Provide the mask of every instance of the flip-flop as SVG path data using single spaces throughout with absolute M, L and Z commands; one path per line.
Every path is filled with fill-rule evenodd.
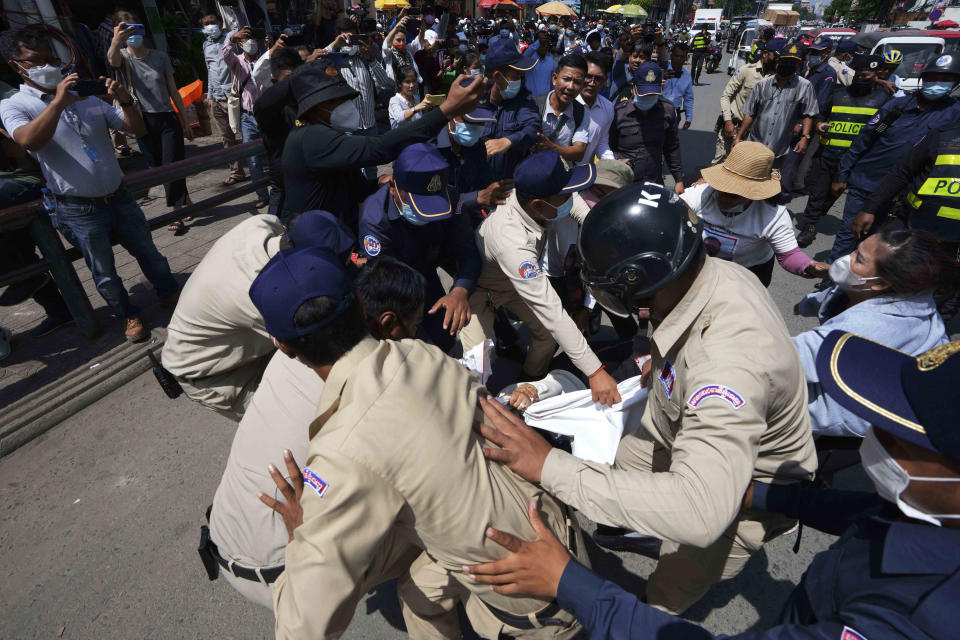
M 168 225 L 168 230 L 178 233 L 182 232 L 186 229 L 184 223 L 182 220 Z
M 226 186 L 231 186 L 240 182 L 248 180 L 247 176 L 238 177 L 236 176 L 231 176 L 222 183 Z
M 192 216 L 186 216 L 181 220 L 184 222 L 190 222 L 194 220 L 194 217 Z

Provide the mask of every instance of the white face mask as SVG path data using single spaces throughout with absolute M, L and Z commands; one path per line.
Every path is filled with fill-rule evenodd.
M 45 65 L 32 67 L 26 70 L 27 76 L 31 82 L 42 88 L 54 90 L 64 77 L 61 66 L 57 66 L 46 64 Z
M 829 276 L 833 282 L 837 284 L 842 290 L 849 293 L 866 291 L 869 287 L 869 283 L 882 279 L 878 276 L 866 278 L 853 273 L 850 267 L 851 259 L 851 255 L 849 254 L 837 260 L 830 265 L 829 272 Z
M 258 49 L 258 44 L 254 39 L 249 39 L 242 43 L 242 50 L 248 54 L 253 55 L 257 53 Z
M 358 52 L 358 45 L 352 45 L 350 46 L 346 46 L 342 47 L 340 51 L 345 55 L 350 56 L 356 55 Z
M 209 38 L 214 39 L 218 38 L 221 33 L 221 30 L 219 26 L 215 24 L 208 24 L 202 28 L 202 32 Z
M 349 100 L 337 106 L 330 114 L 330 126 L 335 129 L 342 132 L 351 132 L 357 130 L 360 124 L 360 114 L 353 100 Z
M 913 477 L 894 459 L 876 437 L 872 426 L 864 437 L 860 450 L 861 461 L 864 470 L 874 484 L 879 495 L 884 499 L 897 505 L 901 512 L 908 517 L 926 522 L 938 526 L 942 526 L 941 519 L 960 519 L 960 514 L 928 514 L 917 508 L 906 503 L 901 497 L 911 481 L 940 482 L 960 482 L 959 478 Z

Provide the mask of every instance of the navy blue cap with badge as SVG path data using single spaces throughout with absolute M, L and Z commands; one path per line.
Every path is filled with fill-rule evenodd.
M 406 147 L 398 156 L 393 168 L 393 177 L 397 187 L 407 193 L 414 214 L 421 222 L 432 222 L 446 219 L 452 216 L 452 208 L 447 189 L 450 170 L 448 163 L 434 146 L 426 143 L 418 143 Z
M 484 65 L 488 70 L 494 70 L 509 66 L 520 71 L 527 71 L 533 68 L 539 61 L 537 56 L 526 56 L 520 53 L 516 46 L 510 38 L 505 39 L 499 38 L 489 45 L 486 54 Z
M 544 198 L 559 194 L 567 194 L 581 191 L 590 187 L 596 179 L 596 165 L 592 163 L 575 166 L 563 160 L 556 151 L 545 151 L 530 155 L 518 164 L 514 172 L 514 182 L 517 193 L 530 198 Z
M 659 65 L 653 62 L 648 61 L 640 64 L 633 73 L 631 77 L 631 81 L 635 87 L 638 96 L 656 94 L 662 93 L 662 71 Z
M 816 364 L 818 377 L 825 391 L 843 407 L 868 421 L 876 428 L 956 461 L 960 461 L 960 425 L 957 421 L 955 406 L 949 400 L 956 391 L 956 384 L 960 377 L 960 341 L 952 342 L 932 349 L 916 357 L 850 333 L 833 331 L 827 335 L 818 352 Z
M 820 35 L 813 40 L 808 47 L 809 50 L 823 51 L 824 50 L 833 48 L 833 41 L 828 37 Z
M 281 249 L 263 268 L 253 282 L 249 291 L 250 298 L 263 317 L 267 332 L 279 341 L 287 341 L 310 334 L 328 324 L 349 307 L 353 300 L 352 285 L 338 257 L 328 249 L 320 247 Z M 305 301 L 319 297 L 328 297 L 341 301 L 336 310 L 317 323 L 302 327 L 294 326 L 294 315 Z
M 850 39 L 846 39 L 839 42 L 836 47 L 836 53 L 855 53 L 858 47 L 857 43 Z
M 849 65 L 854 71 L 868 70 L 875 71 L 884 63 L 884 59 L 881 56 L 863 53 L 855 53 Z
M 779 56 L 780 53 L 786 44 L 786 40 L 783 38 L 773 38 L 765 43 L 764 50 L 775 54 Z

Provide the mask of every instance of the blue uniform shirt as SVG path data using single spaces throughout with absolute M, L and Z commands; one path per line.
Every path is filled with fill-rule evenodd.
M 692 122 L 694 99 L 693 84 L 691 74 L 686 68 L 682 68 L 680 77 L 667 79 L 663 85 L 662 96 L 670 100 L 678 112 L 682 109 L 685 113 L 685 122 Z
M 365 200 L 361 208 L 359 223 L 359 244 L 363 255 L 371 258 L 380 255 L 388 255 L 401 261 L 418 271 L 430 282 L 439 279 L 436 270 L 439 265 L 455 276 L 454 287 L 460 286 L 472 292 L 481 269 L 481 260 L 470 221 L 468 216 L 456 214 L 444 220 L 428 223 L 422 226 L 413 225 L 402 218 L 387 185 L 383 186 Z M 451 202 L 457 202 L 459 198 L 456 193 L 450 193 Z M 428 300 L 431 305 L 436 300 Z
M 812 85 L 817 98 L 818 105 L 822 107 L 831 103 L 834 89 L 837 82 L 837 76 L 835 71 L 828 63 L 824 62 L 816 68 L 810 71 L 805 77 Z
M 956 609 L 960 600 L 960 530 L 939 527 L 900 518 L 895 507 L 875 494 L 803 487 L 796 485 L 764 485 L 757 482 L 753 506 L 799 518 L 804 523 L 832 534 L 844 529 L 843 535 L 827 550 L 817 555 L 788 601 L 781 624 L 770 629 L 716 637 L 746 640 L 825 640 L 928 639 L 957 637 Z M 647 638 L 695 640 L 714 638 L 707 630 L 639 602 L 636 597 L 571 560 L 563 573 L 558 592 L 559 605 L 575 614 L 588 630 L 591 638 Z
M 506 152 L 488 157 L 492 180 L 496 181 L 512 177 L 515 167 L 525 156 L 527 152 L 537 141 L 537 136 L 541 128 L 541 117 L 536 103 L 528 90 L 522 87 L 516 96 L 497 105 L 490 103 L 491 108 L 496 109 L 496 121 L 487 123 L 482 137 L 478 144 L 483 144 L 487 141 L 506 137 L 511 140 L 512 145 Z
M 960 101 L 949 96 L 936 101 L 927 109 L 918 108 L 916 93 L 902 98 L 894 98 L 885 103 L 877 114 L 862 129 L 841 160 L 837 181 L 844 182 L 868 192 L 873 190 L 893 168 L 906 152 L 931 129 L 960 121 Z M 882 135 L 876 135 L 876 127 L 892 110 L 902 110 L 901 114 Z
M 478 191 L 487 187 L 492 183 L 484 145 L 479 142 L 471 147 L 462 147 L 459 156 L 449 147 L 440 148 L 439 151 L 450 167 L 449 190 L 455 213 L 467 217 L 475 228 L 482 224 L 483 216 L 481 207 L 477 201 Z M 456 200 L 452 199 L 455 193 L 461 194 Z

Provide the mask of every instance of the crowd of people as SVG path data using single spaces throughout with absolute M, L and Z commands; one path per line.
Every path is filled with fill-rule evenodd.
M 960 433 L 945 397 L 960 371 L 960 342 L 950 342 L 943 317 L 952 318 L 960 285 L 960 102 L 950 94 L 960 82 L 960 57 L 945 54 L 927 62 L 917 93 L 898 95 L 895 50 L 878 56 L 819 38 L 808 46 L 764 31 L 748 64 L 730 78 L 718 105 L 704 105 L 694 93 L 710 38 L 706 30 L 668 39 L 658 24 L 593 24 L 549 17 L 531 25 L 506 18 L 483 30 L 431 7 L 402 12 L 380 31 L 355 12 L 343 17 L 326 5 L 320 46 L 286 46 L 287 34 L 261 43 L 249 26 L 228 30 L 220 13 L 203 15 L 206 101 L 225 146 L 262 138 L 265 153 L 249 158 L 246 169 L 259 184 L 255 213 L 216 241 L 181 289 L 152 238 L 143 212 L 124 186 L 111 130 L 135 135 L 154 166 L 182 159 L 190 131 L 167 54 L 146 46 L 137 16 L 120 10 L 114 16 L 102 97 L 82 96 L 42 29 L 0 33 L 0 52 L 23 84 L 0 103 L 6 161 L 36 163 L 0 176 L 3 207 L 31 200 L 45 187 L 50 220 L 83 257 L 131 342 L 148 334 L 115 269 L 112 243 L 124 245 L 173 312 L 161 358 L 165 387 L 238 424 L 221 481 L 208 508 L 199 552 L 210 580 L 222 576 L 245 597 L 274 611 L 277 637 L 337 637 L 347 629 L 365 592 L 395 578 L 407 631 L 414 638 L 461 637 L 459 608 L 482 638 L 712 637 L 704 629 L 678 618 L 716 583 L 735 576 L 763 545 L 803 524 L 842 536 L 811 565 L 784 608 L 782 624 L 741 638 L 909 638 L 953 636 L 951 605 L 960 598 Z M 523 421 L 532 404 L 580 392 L 595 413 L 623 411 L 639 387 L 646 406 L 605 462 L 575 456 L 569 439 L 536 430 Z M 576 512 L 598 525 L 593 540 L 610 549 L 641 550 L 658 559 L 643 594 L 631 594 L 592 572 Z M 818 318 L 820 326 L 791 337 L 769 292 L 775 266 L 817 283 L 794 312 Z M 687 180 L 681 157 L 695 107 L 718 112 L 714 161 Z M 876 486 L 876 494 L 825 489 L 825 461 L 835 449 L 850 452 Z M 47 277 L 4 292 L 0 305 L 33 297 L 48 311 L 41 334 L 70 320 Z M 825 263 L 805 254 L 822 219 L 843 195 L 842 223 Z M 10 265 L 36 260 L 28 237 L 5 237 Z M 183 179 L 166 185 L 166 204 L 176 210 L 191 202 Z M 786 205 L 802 194 L 810 197 L 796 222 Z M 224 184 L 249 179 L 242 165 L 233 163 Z

